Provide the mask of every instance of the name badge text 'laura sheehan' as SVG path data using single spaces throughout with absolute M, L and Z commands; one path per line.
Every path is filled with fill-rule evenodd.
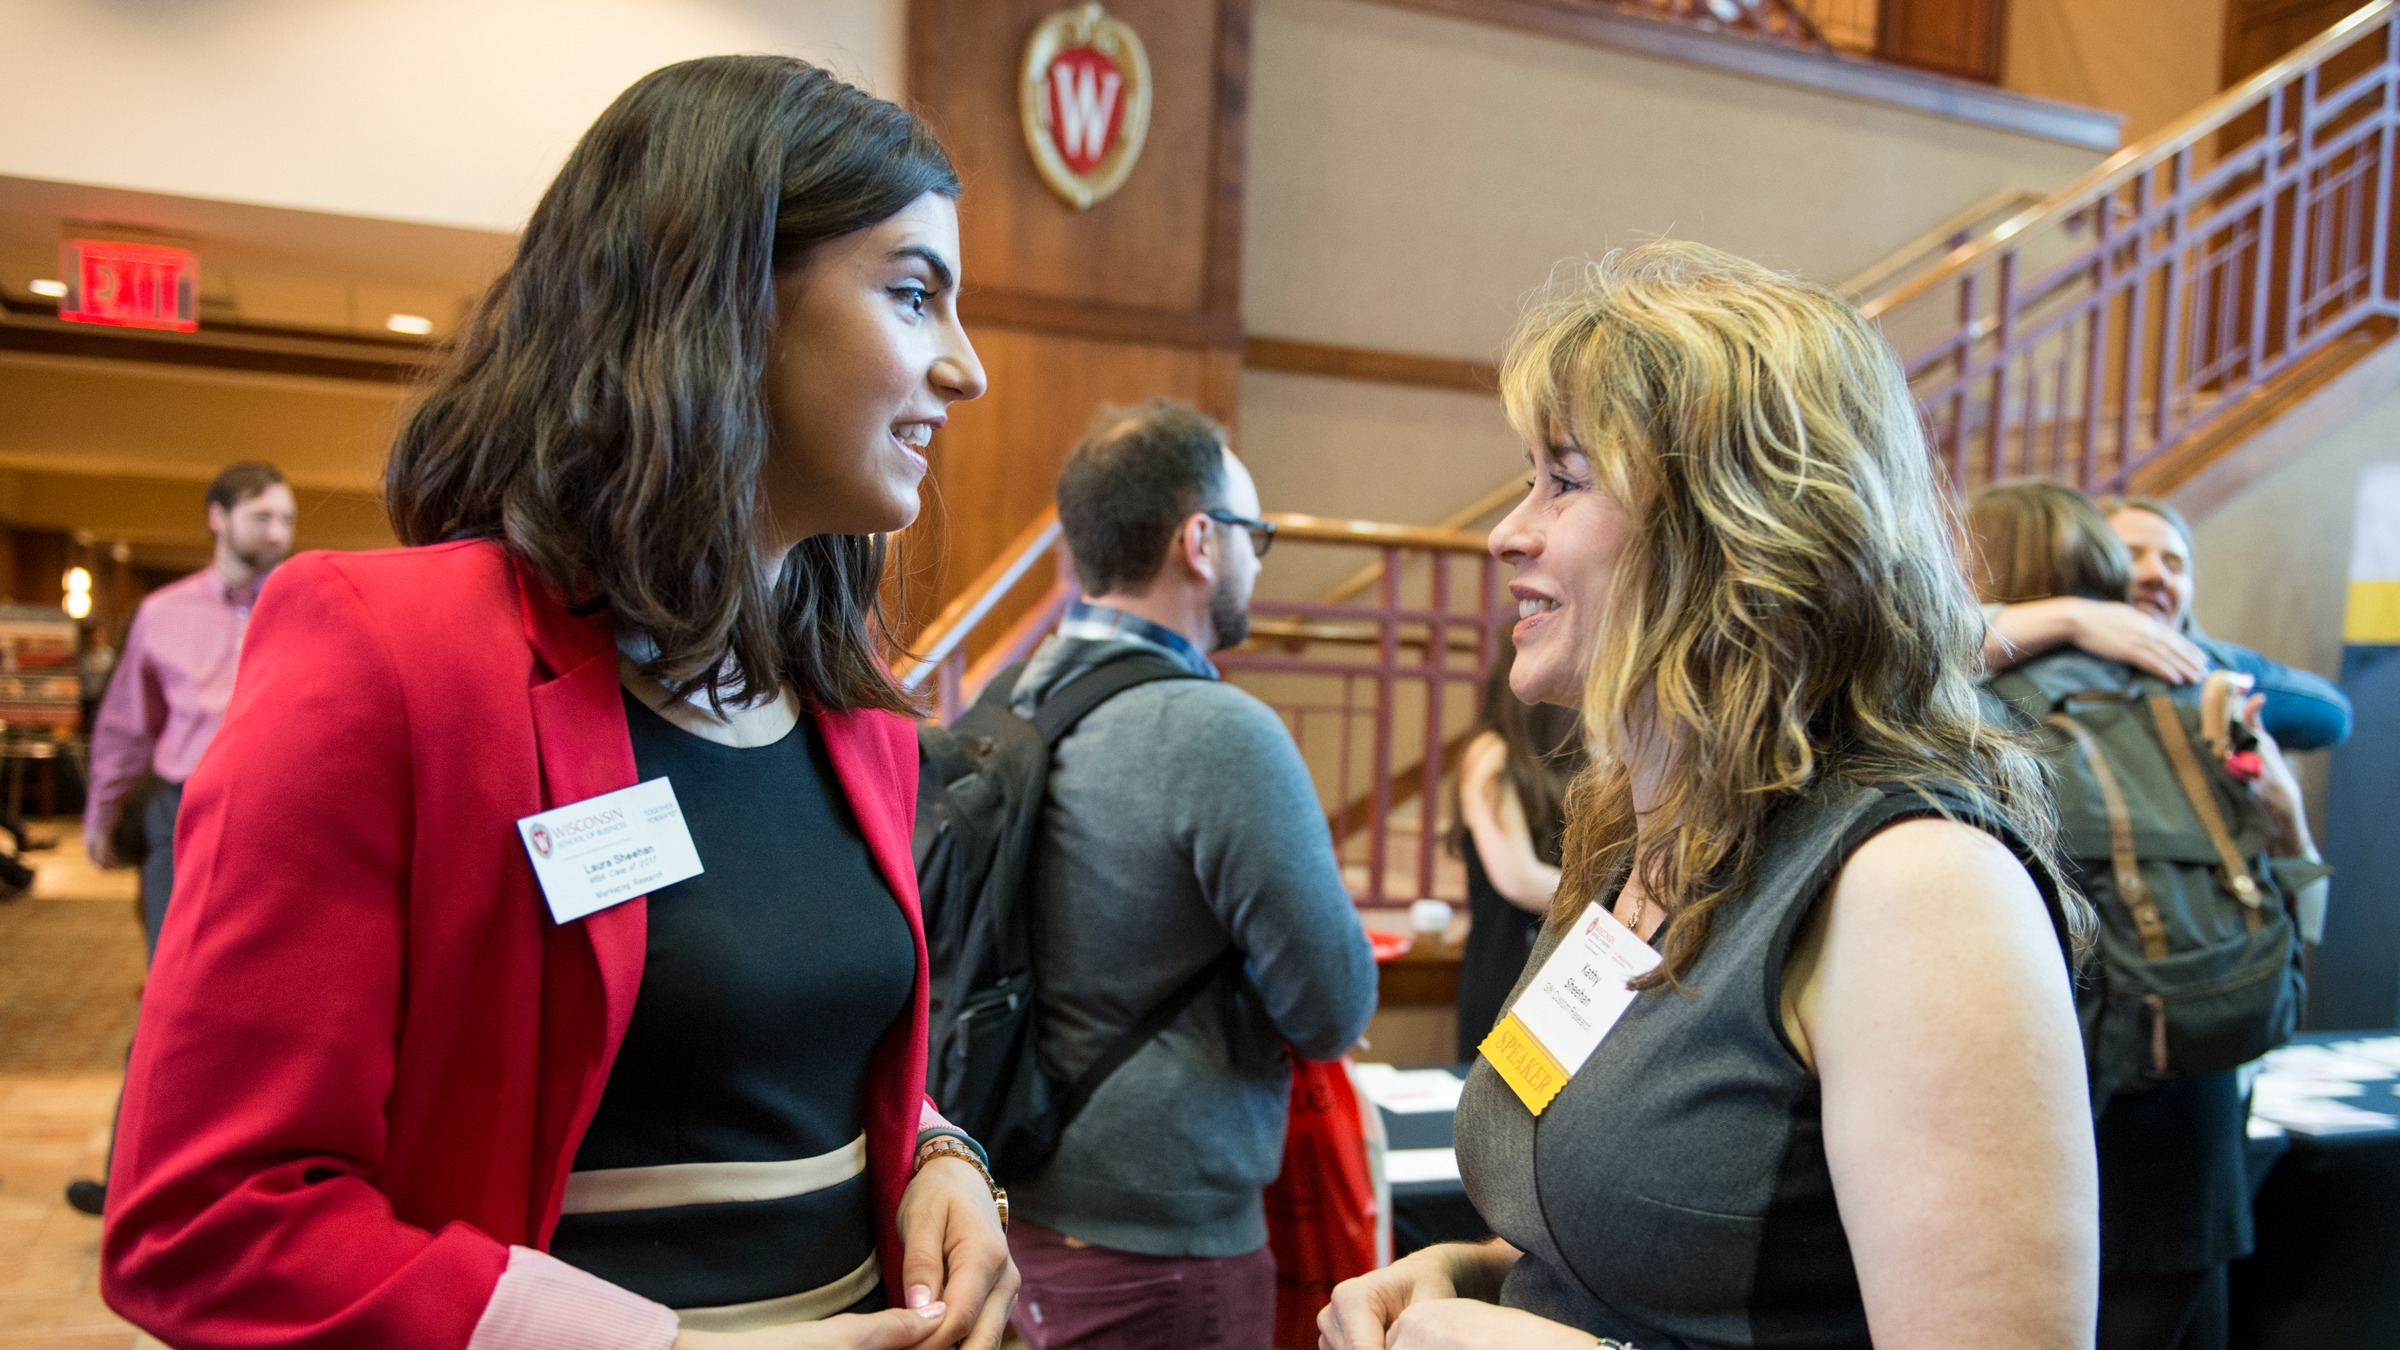
M 1659 965 L 1662 956 L 1622 924 L 1605 906 L 1594 902 L 1578 920 L 1479 1049 L 1532 1113 L 1538 1116 L 1586 1061 L 1637 996 L 1627 983 Z
M 700 874 L 703 870 L 668 778 L 662 777 L 522 818 L 516 824 L 555 922 L 565 923 Z

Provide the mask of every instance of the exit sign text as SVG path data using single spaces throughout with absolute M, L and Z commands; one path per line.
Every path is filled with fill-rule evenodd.
M 67 240 L 62 246 L 62 268 L 68 289 L 60 303 L 59 318 L 74 322 L 187 332 L 197 330 L 197 257 L 191 250 L 164 246 L 88 240 Z

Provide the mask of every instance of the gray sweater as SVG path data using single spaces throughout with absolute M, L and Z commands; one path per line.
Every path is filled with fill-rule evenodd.
M 1094 710 L 1054 751 L 1044 838 L 1031 882 L 1043 1062 L 1069 1080 L 1183 980 L 1234 944 L 1245 956 L 1243 979 L 1221 981 L 1102 1085 L 1042 1171 L 1010 1188 L 1014 1214 L 1103 1247 L 1154 1255 L 1221 1257 L 1255 1252 L 1267 1239 L 1260 1192 L 1280 1171 L 1289 1085 L 1286 1042 L 1309 1058 L 1335 1059 L 1360 1036 L 1377 1000 L 1373 958 L 1339 873 L 1321 806 L 1297 748 L 1275 712 L 1247 693 L 1217 681 L 1173 680 L 1135 687 Z M 1049 639 L 1035 654 L 1013 693 L 1012 707 L 1029 717 L 1051 691 L 1139 637 Z

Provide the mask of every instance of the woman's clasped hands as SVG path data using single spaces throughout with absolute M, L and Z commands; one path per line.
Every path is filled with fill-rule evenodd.
M 1504 1345 L 1516 1350 L 1592 1350 L 1592 1335 L 1491 1301 L 1519 1253 L 1501 1240 L 1481 1244 L 1445 1244 L 1421 1250 L 1385 1268 L 1338 1284 L 1327 1307 L 1319 1314 L 1320 1350 L 1473 1350 Z
M 952 1350 L 997 1350 L 1019 1283 L 991 1192 L 974 1166 L 956 1158 L 936 1157 L 921 1167 L 902 1196 L 896 1223 L 904 1247 L 903 1284 L 907 1305 L 871 1314 L 842 1314 L 815 1323 L 735 1333 L 681 1332 L 674 1350 Z

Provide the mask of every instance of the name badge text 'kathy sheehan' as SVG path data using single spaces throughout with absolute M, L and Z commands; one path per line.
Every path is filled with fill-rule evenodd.
M 1581 916 L 1479 1049 L 1532 1113 L 1538 1116 L 1588 1058 L 1637 997 L 1627 984 L 1659 965 L 1661 955 L 1618 921 L 1606 906 L 1594 902 Z

